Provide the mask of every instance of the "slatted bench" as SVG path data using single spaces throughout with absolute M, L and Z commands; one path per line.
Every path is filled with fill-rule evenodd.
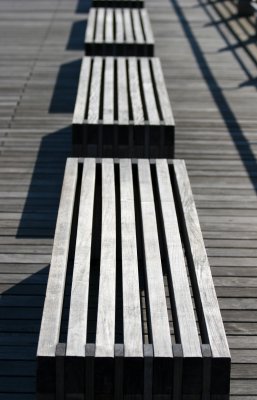
M 154 54 L 154 39 L 148 14 L 145 9 L 115 8 L 91 8 L 88 19 L 85 41 L 85 51 L 87 55 L 118 56 L 145 56 L 152 57 Z
M 144 0 L 93 0 L 92 5 L 94 7 L 119 7 L 124 8 L 122 7 L 135 8 L 143 8 L 144 6 Z
M 70 399 L 166 399 L 205 399 L 221 400 L 229 399 L 230 365 L 230 354 L 196 210 L 185 165 L 182 160 L 168 161 L 163 159 L 149 160 L 110 159 L 74 158 L 67 161 L 59 210 L 37 354 L 37 400 Z
M 72 136 L 73 148 L 73 155 L 78 156 L 111 157 L 137 157 L 172 158 L 174 151 L 174 120 L 165 84 L 160 61 L 158 58 L 110 57 L 84 57 L 82 64 L 78 90 L 73 119 L 73 132 Z

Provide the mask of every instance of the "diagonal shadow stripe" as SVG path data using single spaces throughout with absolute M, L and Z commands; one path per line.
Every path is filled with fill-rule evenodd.
M 245 136 L 239 122 L 236 117 L 214 75 L 202 50 L 200 45 L 190 25 L 182 8 L 179 4 L 179 0 L 169 0 L 173 6 L 192 51 L 203 78 L 206 83 L 212 97 L 221 115 L 240 158 L 248 174 L 248 177 L 257 193 L 257 185 L 256 180 L 252 175 L 252 171 L 257 168 L 256 158 L 251 148 L 247 138 Z M 235 138 L 235 132 L 237 133 Z

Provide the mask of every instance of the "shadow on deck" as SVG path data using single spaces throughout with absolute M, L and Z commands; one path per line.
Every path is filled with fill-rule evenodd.
M 233 110 L 222 89 L 219 85 L 203 51 L 202 51 L 201 46 L 189 23 L 183 10 L 179 4 L 179 0 L 169 0 L 173 6 L 185 35 L 189 43 L 200 71 L 219 112 L 222 118 L 233 143 L 243 164 L 251 182 L 256 192 L 257 192 L 257 182 L 254 173 L 257 168 L 257 162 L 256 157 L 246 136 Z M 198 0 L 199 6 L 203 7 L 211 21 L 211 23 L 214 23 L 214 19 L 208 11 L 206 6 L 211 4 L 214 8 L 222 2 L 202 2 L 204 0 Z M 224 34 L 219 30 L 219 23 L 215 24 L 225 42 L 228 43 L 228 42 Z M 245 65 L 243 70 L 247 70 L 248 76 L 251 75 Z M 243 66 L 243 62 L 239 61 L 241 66 Z

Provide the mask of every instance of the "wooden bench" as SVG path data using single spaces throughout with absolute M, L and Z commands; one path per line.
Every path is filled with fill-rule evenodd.
M 70 399 L 168 399 L 206 399 L 220 400 L 229 399 L 230 371 L 230 354 L 189 180 L 184 161 L 148 160 L 110 159 L 75 158 L 67 160 L 58 216 L 37 355 L 37 400 Z
M 94 7 L 112 7 L 117 8 L 115 7 L 123 8 L 127 7 L 128 8 L 143 8 L 144 6 L 144 0 L 93 0 L 92 5 Z
M 154 55 L 154 40 L 151 26 L 148 14 L 145 9 L 115 8 L 91 8 L 88 19 L 85 41 L 85 51 L 87 55 L 118 56 L 148 56 L 150 57 Z
M 107 57 L 86 57 L 83 59 L 73 121 L 73 154 L 77 156 L 120 157 L 152 157 L 157 158 L 161 157 L 172 158 L 174 151 L 174 120 L 167 92 L 159 58 Z

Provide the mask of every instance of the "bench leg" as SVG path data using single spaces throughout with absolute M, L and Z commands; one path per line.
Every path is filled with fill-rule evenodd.
M 254 10 L 252 6 L 251 5 L 251 1 L 249 0 L 238 0 L 238 12 L 239 16 L 250 16 L 254 14 Z

